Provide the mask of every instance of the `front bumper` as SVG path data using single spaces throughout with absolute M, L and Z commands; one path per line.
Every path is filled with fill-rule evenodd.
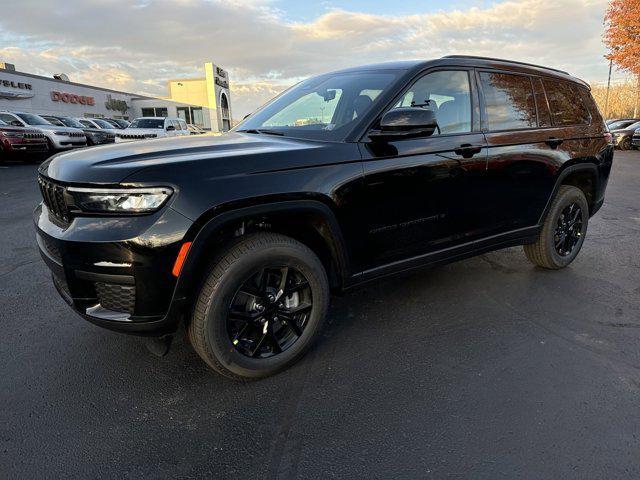
M 2 149 L 7 152 L 46 152 L 48 148 L 46 141 L 42 140 L 38 140 L 36 141 L 32 140 L 20 139 L 3 139 L 2 142 Z
M 73 148 L 86 147 L 87 143 L 86 137 L 73 137 L 54 135 L 48 137 L 51 141 L 55 149 L 69 149 Z
M 171 271 L 184 235 L 191 224 L 189 220 L 167 207 L 152 215 L 132 217 L 77 217 L 68 224 L 62 224 L 42 203 L 34 211 L 37 243 L 43 260 L 51 271 L 55 287 L 66 302 L 85 319 L 99 326 L 124 333 L 152 336 L 160 336 L 176 331 L 185 300 L 175 297 L 176 280 Z

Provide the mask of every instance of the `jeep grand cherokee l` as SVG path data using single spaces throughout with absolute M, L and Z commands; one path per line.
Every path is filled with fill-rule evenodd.
M 19 124 L 25 127 L 30 127 L 43 133 L 46 138 L 49 150 L 52 154 L 56 150 L 64 150 L 73 148 L 86 146 L 86 137 L 83 131 L 75 128 L 55 126 L 40 116 L 31 113 L 19 112 L 0 112 L 0 119 L 10 124 Z
M 0 119 L 0 164 L 9 155 L 23 153 L 43 153 L 47 152 L 47 144 L 45 136 L 40 131 L 23 127 L 16 124 L 10 125 Z
M 436 263 L 446 262 L 520 244 L 530 262 L 546 269 L 560 269 L 572 263 L 584 243 L 589 219 L 602 205 L 613 156 L 611 137 L 585 83 L 562 71 L 510 61 L 454 56 L 435 60 L 378 64 L 326 74 L 301 82 L 261 108 L 226 135 L 185 137 L 122 144 L 55 156 L 40 167 L 38 180 L 44 201 L 34 212 L 39 248 L 61 296 L 86 320 L 115 331 L 168 339 L 184 321 L 193 347 L 210 367 L 235 379 L 262 377 L 280 371 L 299 359 L 319 335 L 328 308 L 330 292 L 345 290 L 378 277 Z

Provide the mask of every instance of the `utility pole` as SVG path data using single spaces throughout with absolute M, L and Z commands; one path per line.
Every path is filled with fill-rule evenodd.
M 610 61 L 608 77 L 607 89 L 606 93 L 605 108 L 605 119 L 608 119 L 608 107 L 609 101 L 610 87 L 612 70 L 613 60 L 611 59 Z

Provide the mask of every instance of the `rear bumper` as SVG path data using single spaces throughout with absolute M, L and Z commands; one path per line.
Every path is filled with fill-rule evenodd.
M 83 318 L 101 327 L 124 333 L 151 336 L 159 336 L 174 332 L 178 325 L 185 301 L 175 295 L 176 279 L 170 273 L 180 246 L 182 237 L 189 225 L 189 221 L 169 208 L 150 216 L 123 219 L 113 217 L 91 218 L 76 218 L 68 225 L 61 225 L 48 211 L 46 206 L 40 204 L 33 213 L 36 227 L 36 238 L 42 259 L 51 272 L 54 284 L 62 298 Z M 172 225 L 172 232 L 167 231 L 167 225 Z

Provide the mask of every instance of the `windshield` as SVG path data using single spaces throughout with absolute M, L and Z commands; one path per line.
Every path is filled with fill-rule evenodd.
M 625 128 L 634 129 L 634 130 L 640 128 L 640 121 L 638 121 L 627 127 L 623 127 Z
M 628 127 L 636 122 L 635 120 L 620 120 L 622 121 L 617 121 L 609 125 L 610 130 L 620 129 L 624 129 Z
M 61 117 L 60 120 L 68 127 L 69 127 L 82 129 L 87 128 L 77 120 L 73 118 L 67 117 Z
M 128 128 L 135 128 L 164 129 L 164 119 L 142 118 L 138 118 L 131 123 Z
M 113 127 L 114 126 L 104 120 L 98 119 L 93 119 L 91 120 L 101 128 L 106 129 L 112 129 Z
M 353 129 L 357 120 L 370 110 L 379 96 L 393 81 L 397 76 L 396 72 L 387 71 L 383 72 L 357 72 L 325 75 L 309 79 L 296 85 L 263 107 L 236 127 L 235 131 L 254 133 L 274 133 L 293 137 L 334 141 L 341 140 Z
M 15 114 L 28 124 L 33 126 L 38 125 L 52 125 L 48 121 L 41 117 L 37 115 L 26 113 L 17 113 Z

